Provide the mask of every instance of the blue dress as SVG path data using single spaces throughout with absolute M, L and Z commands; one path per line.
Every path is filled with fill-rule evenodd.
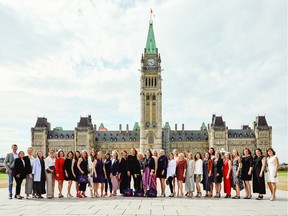
M 95 169 L 96 170 L 97 178 L 95 178 L 94 174 L 93 176 L 93 182 L 96 183 L 105 183 L 104 165 L 102 161 L 102 160 L 97 159 L 97 163 Z

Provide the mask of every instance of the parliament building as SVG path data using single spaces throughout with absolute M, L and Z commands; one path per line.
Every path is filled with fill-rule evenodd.
M 211 122 L 206 125 L 204 122 L 197 130 L 185 130 L 184 124 L 171 128 L 168 122 L 162 123 L 162 81 L 161 58 L 156 44 L 153 27 L 153 23 L 150 19 L 146 46 L 141 58 L 140 83 L 140 100 L 141 104 L 140 113 L 140 121 L 134 124 L 133 128 L 129 129 L 129 125 L 123 126 L 120 124 L 118 130 L 107 130 L 102 122 L 98 128 L 92 121 L 91 116 L 81 117 L 75 128 L 71 130 L 64 130 L 60 127 L 52 128 L 46 117 L 38 117 L 36 122 L 35 127 L 31 128 L 31 136 L 32 146 L 36 151 L 41 150 L 46 156 L 50 148 L 56 150 L 62 149 L 64 152 L 87 149 L 88 150 L 92 149 L 101 150 L 104 152 L 110 152 L 115 149 L 119 151 L 124 150 L 129 151 L 132 146 L 144 153 L 146 149 L 158 149 L 163 148 L 167 154 L 175 148 L 182 152 L 187 149 L 194 154 L 198 151 L 202 153 L 206 152 L 209 147 L 213 147 L 217 150 L 224 151 L 231 151 L 236 148 L 240 153 L 246 147 L 251 149 L 260 148 L 264 150 L 272 146 L 272 127 L 268 125 L 265 116 L 257 116 L 251 127 L 247 125 L 243 125 L 240 129 L 229 129 L 222 116 L 212 115 Z

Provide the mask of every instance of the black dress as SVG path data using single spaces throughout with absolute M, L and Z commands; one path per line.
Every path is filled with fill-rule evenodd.
M 160 156 L 158 159 L 158 164 L 156 177 L 159 178 L 166 178 L 167 172 L 168 161 L 167 157 L 163 155 L 164 156 Z M 162 175 L 162 171 L 164 170 L 164 172 Z
M 82 160 L 80 164 L 80 166 L 81 170 L 85 173 L 83 175 L 80 171 L 79 169 L 78 173 L 79 171 L 79 175 L 80 175 L 84 176 L 82 175 L 88 176 L 88 160 L 84 160 L 82 157 Z M 85 193 L 86 189 L 87 183 L 79 183 L 79 191 L 84 191 Z
M 121 181 L 120 179 L 120 192 L 121 194 L 125 191 L 124 190 L 128 188 L 128 183 L 127 166 L 127 159 L 122 158 L 119 164 L 119 174 L 121 174 L 120 177 Z
M 251 175 L 248 175 L 248 174 L 250 167 L 253 167 L 253 158 L 250 156 L 246 156 L 248 157 L 242 157 L 241 161 L 242 163 L 242 169 L 241 176 L 243 181 L 251 181 L 252 177 L 252 172 Z
M 253 175 L 253 193 L 266 194 L 265 181 L 264 174 L 264 170 L 261 178 L 260 175 L 259 177 L 261 171 L 262 165 L 262 160 L 264 156 L 259 156 L 261 157 L 256 157 L 254 158 Z
M 222 182 L 223 172 L 223 161 L 220 157 L 218 160 L 214 159 L 213 164 L 213 177 L 212 182 L 215 183 L 220 183 Z M 217 173 L 219 174 L 217 177 Z
M 72 181 L 76 180 L 74 176 L 73 177 L 72 168 L 72 159 L 66 158 L 64 162 L 64 171 L 66 171 L 65 173 L 65 180 L 69 181 L 70 180 L 74 180 Z M 66 176 L 66 172 L 67 172 L 68 176 Z

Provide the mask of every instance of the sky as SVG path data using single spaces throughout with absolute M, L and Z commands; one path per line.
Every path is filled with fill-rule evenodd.
M 17 143 L 20 150 L 25 150 L 31 143 L 31 127 L 35 126 L 37 117 L 46 117 L 53 127 L 60 126 L 68 130 L 74 129 L 81 116 L 91 115 L 93 123 L 99 126 L 102 121 L 109 130 L 117 130 L 120 124 L 124 125 L 129 124 L 130 128 L 140 119 L 140 100 L 139 96 L 140 86 L 140 60 L 146 44 L 151 8 L 154 14 L 153 21 L 156 43 L 162 59 L 163 123 L 169 122 L 171 127 L 185 123 L 185 129 L 199 129 L 202 123 L 211 123 L 212 114 L 221 115 L 229 129 L 241 128 L 243 124 L 251 125 L 258 115 L 265 115 L 268 123 L 273 128 L 272 143 L 281 162 L 287 161 L 287 2 L 283 0 L 195 0 L 191 1 L 181 0 L 137 0 L 40 0 L 0 0 L 0 99 L 0 156 L 5 156 L 13 143 Z

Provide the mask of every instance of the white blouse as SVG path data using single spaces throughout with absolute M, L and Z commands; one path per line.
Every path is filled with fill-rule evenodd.
M 194 174 L 203 174 L 203 163 L 202 159 L 199 159 L 195 161 L 195 167 Z
M 173 160 L 168 160 L 167 173 L 167 178 L 173 175 L 176 175 L 176 162 L 173 158 Z
M 49 155 L 47 158 L 45 158 L 44 162 L 45 160 L 45 169 L 47 169 L 52 166 L 55 166 L 55 158 L 52 159 Z

